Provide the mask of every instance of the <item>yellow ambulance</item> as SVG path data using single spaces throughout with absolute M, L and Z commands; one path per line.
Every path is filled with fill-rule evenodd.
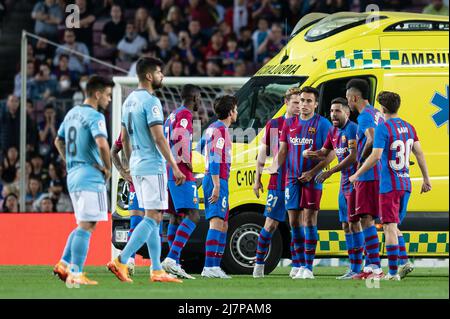
M 448 128 L 449 106 L 449 17 L 395 12 L 361 13 L 340 12 L 332 15 L 313 13 L 302 18 L 294 29 L 285 48 L 258 71 L 236 94 L 239 102 L 237 123 L 232 125 L 234 140 L 229 188 L 230 192 L 230 214 L 227 244 L 222 265 L 228 272 L 248 274 L 252 272 L 255 256 L 258 234 L 264 222 L 265 195 L 258 200 L 251 189 L 254 182 L 257 151 L 267 120 L 284 115 L 283 95 L 289 87 L 313 86 L 319 89 L 320 95 L 318 113 L 329 118 L 331 100 L 337 97 L 345 97 L 345 86 L 349 79 L 356 77 L 368 80 L 371 87 L 370 102 L 379 108 L 374 98 L 382 90 L 394 91 L 401 95 L 402 101 L 400 116 L 415 126 L 426 157 L 433 188 L 430 193 L 420 194 L 421 174 L 417 164 L 410 166 L 413 189 L 408 208 L 408 214 L 402 226 L 410 257 L 449 257 L 449 132 Z M 345 238 L 338 219 L 339 174 L 335 174 L 324 185 L 318 222 L 319 234 L 317 258 L 346 257 Z M 268 273 L 275 268 L 281 258 L 290 258 L 290 235 L 287 221 L 275 233 L 266 261 L 266 269 Z M 194 265 L 201 266 L 207 227 L 207 223 L 203 220 L 193 235 L 183 254 Z M 201 156 L 195 152 L 194 169 L 197 173 L 199 187 L 201 183 L 203 168 Z M 267 187 L 269 175 L 263 173 L 263 184 Z M 385 256 L 385 246 L 381 244 L 381 254 Z M 199 193 L 202 198 L 201 187 Z

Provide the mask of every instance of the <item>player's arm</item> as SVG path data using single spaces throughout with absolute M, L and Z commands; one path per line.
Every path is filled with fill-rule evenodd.
M 423 178 L 423 182 L 421 190 L 421 193 L 427 192 L 431 190 L 432 188 L 428 172 L 428 170 L 424 155 L 419 141 L 415 141 L 413 145 L 412 151 L 415 156 L 417 159 Z
M 174 176 L 176 180 L 176 185 L 183 184 L 186 178 L 184 174 L 180 171 L 176 162 L 169 147 L 167 140 L 164 135 L 163 128 L 162 124 L 156 124 L 150 126 L 150 131 L 157 146 L 159 150 L 163 156 L 172 168 Z
M 119 156 L 119 153 L 122 149 L 115 143 L 113 143 L 113 145 L 111 149 L 111 157 L 113 165 L 114 165 L 119 172 L 120 175 L 125 179 L 130 182 L 132 182 L 132 180 L 128 169 L 126 169 L 123 165 L 129 166 L 128 165 L 127 160 L 125 156 L 124 157 L 124 162 L 122 165 L 122 161 Z
M 373 146 L 375 131 L 375 129 L 371 127 L 367 129 L 366 129 L 364 133 L 366 137 L 366 142 L 361 154 L 361 162 L 362 162 L 371 154 Z
M 281 167 L 285 162 L 287 157 L 288 151 L 288 146 L 286 142 L 280 142 L 280 148 L 278 153 L 275 157 L 272 164 L 268 169 L 269 174 L 277 174 L 279 167 Z
M 334 150 L 329 150 L 328 154 L 327 155 L 324 160 L 321 161 L 317 164 L 310 170 L 302 173 L 302 175 L 298 178 L 301 183 L 306 183 L 312 180 L 314 176 L 315 176 L 333 161 L 335 154 Z
M 352 183 L 360 176 L 362 175 L 369 170 L 374 167 L 381 158 L 383 153 L 383 148 L 374 148 L 373 147 L 372 152 L 359 169 L 351 176 L 350 175 L 349 181 Z
M 303 155 L 304 158 L 309 159 L 318 160 L 322 161 L 323 160 L 328 156 L 331 151 L 330 149 L 322 148 L 321 149 L 316 151 L 312 151 L 309 149 L 305 150 L 302 155 Z
M 66 161 L 65 152 L 65 140 L 57 136 L 55 139 L 54 144 L 57 150 L 64 162 Z
M 264 188 L 261 181 L 262 171 L 263 171 L 267 156 L 266 157 L 267 151 L 267 145 L 263 143 L 261 143 L 257 157 L 256 162 L 256 174 L 254 183 L 253 190 L 257 198 L 258 198 L 260 197 L 259 193 L 260 189 L 263 194 L 264 192 Z
M 111 176 L 111 163 L 110 148 L 107 139 L 103 136 L 99 136 L 94 139 L 99 150 L 100 156 L 103 162 L 104 166 L 102 167 L 96 167 L 101 170 L 104 175 L 105 179 L 105 181 L 108 181 Z

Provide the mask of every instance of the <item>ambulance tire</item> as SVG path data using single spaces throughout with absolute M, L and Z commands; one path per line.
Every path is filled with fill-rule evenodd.
M 228 227 L 226 247 L 222 261 L 222 267 L 227 273 L 234 274 L 252 274 L 255 262 L 256 251 L 259 234 L 265 223 L 265 218 L 261 213 L 253 212 L 244 212 L 230 217 Z M 281 257 L 283 248 L 282 243 L 282 237 L 280 232 L 277 228 L 272 237 L 271 245 L 265 259 L 265 273 L 269 274 L 275 269 L 279 262 Z

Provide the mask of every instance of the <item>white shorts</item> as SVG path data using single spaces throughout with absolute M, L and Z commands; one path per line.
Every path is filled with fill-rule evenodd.
M 158 175 L 138 176 L 132 176 L 133 182 L 136 191 L 136 195 L 141 208 L 142 207 L 146 210 L 167 210 L 168 208 L 167 174 L 159 174 Z
M 74 210 L 77 223 L 82 222 L 87 222 L 108 221 L 108 214 L 107 216 L 108 209 L 107 194 L 106 189 L 102 192 L 95 192 L 85 191 L 71 192 L 70 196 Z

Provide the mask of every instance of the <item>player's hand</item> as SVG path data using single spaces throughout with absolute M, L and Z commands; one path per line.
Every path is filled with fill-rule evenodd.
M 357 178 L 356 174 L 354 174 L 349 177 L 349 182 L 353 184 L 356 180 Z
M 130 183 L 133 183 L 132 178 L 130 174 L 130 173 L 129 169 L 124 169 L 120 171 L 120 175 L 127 181 Z
M 220 189 L 218 187 L 214 186 L 213 191 L 211 196 L 208 200 L 210 204 L 212 204 L 216 202 L 217 202 L 217 201 L 219 197 L 219 193 Z
M 103 173 L 105 180 L 105 182 L 108 182 L 112 175 L 110 170 L 108 170 L 105 168 L 104 167 Z
M 310 182 L 313 178 L 314 176 L 311 171 L 309 171 L 302 173 L 302 175 L 297 179 L 302 183 L 306 183 Z
M 261 182 L 260 181 L 256 181 L 253 187 L 253 190 L 257 198 L 260 198 L 260 196 L 259 192 L 261 189 L 261 193 L 264 193 L 264 188 Z
M 332 175 L 330 171 L 328 170 L 326 171 L 324 171 L 318 174 L 315 179 L 316 182 L 321 184 Z
M 432 188 L 431 183 L 429 179 L 424 179 L 421 190 L 421 194 L 424 193 L 431 191 Z
M 173 173 L 176 180 L 176 185 L 178 186 L 184 183 L 186 179 L 186 176 L 178 169 L 180 168 L 175 168 L 177 169 L 173 169 Z

